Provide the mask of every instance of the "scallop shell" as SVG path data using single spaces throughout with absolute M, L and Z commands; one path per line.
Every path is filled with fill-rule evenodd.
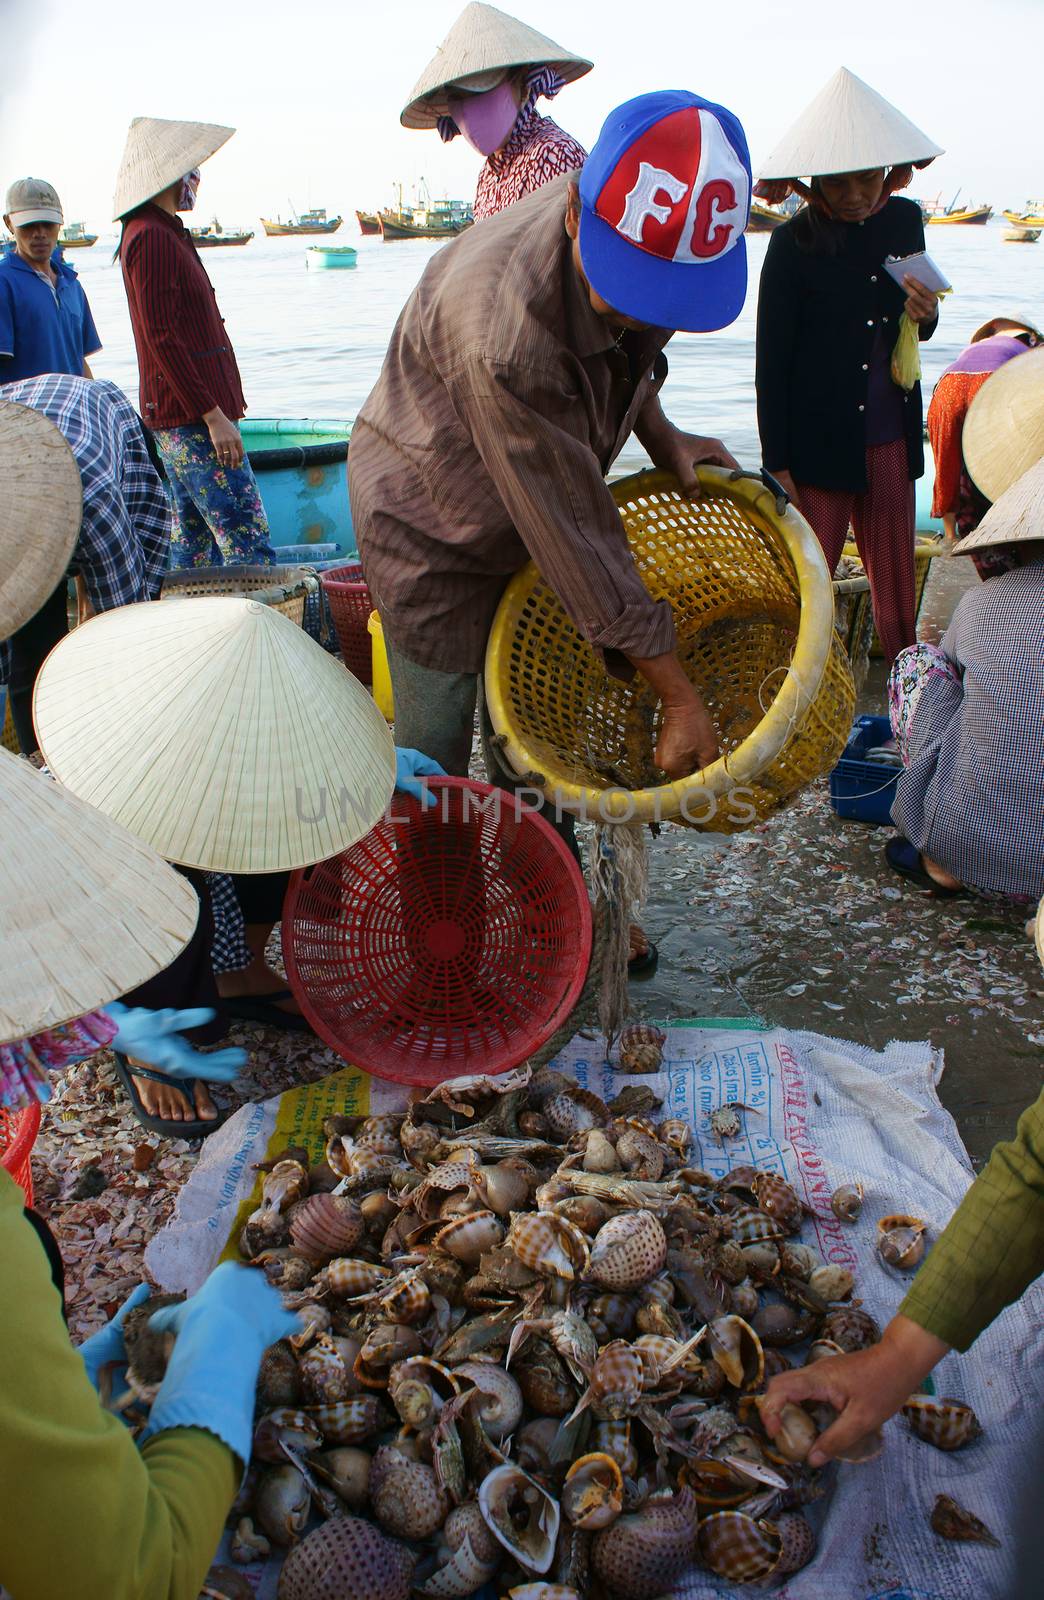
M 303 1200 L 295 1209 L 290 1225 L 290 1237 L 294 1247 L 313 1262 L 320 1264 L 345 1255 L 360 1241 L 365 1231 L 365 1222 L 358 1206 L 349 1197 L 328 1193 L 316 1193 Z
M 491 1362 L 465 1361 L 454 1369 L 455 1377 L 467 1379 L 482 1393 L 482 1400 L 475 1403 L 475 1408 L 486 1432 L 493 1439 L 498 1441 L 513 1433 L 522 1419 L 523 1397 L 517 1381 L 503 1368 Z
M 513 1213 L 506 1243 L 523 1265 L 542 1275 L 558 1277 L 570 1283 L 587 1268 L 590 1257 L 590 1248 L 581 1230 L 556 1213 L 543 1212 L 539 1213 Z
M 861 1212 L 864 1198 L 864 1190 L 861 1181 L 845 1182 L 833 1191 L 830 1202 L 831 1208 L 835 1216 L 840 1220 L 852 1223 L 856 1222 Z
M 505 1464 L 493 1469 L 484 1479 L 479 1489 L 478 1501 L 483 1519 L 493 1536 L 525 1568 L 539 1574 L 547 1573 L 553 1563 L 560 1518 L 559 1507 L 538 1482 L 515 1465 Z
M 285 1559 L 278 1579 L 278 1600 L 330 1600 L 335 1594 L 351 1595 L 353 1600 L 408 1600 L 416 1558 L 405 1546 L 385 1536 L 371 1522 L 347 1515 L 325 1522 L 306 1537 Z
M 700 1522 L 698 1540 L 699 1553 L 706 1565 L 718 1576 L 735 1583 L 757 1583 L 767 1578 L 777 1569 L 783 1550 L 782 1538 L 771 1523 L 757 1521 L 740 1510 L 725 1510 L 712 1513 Z
M 977 1542 L 999 1547 L 1000 1542 L 982 1521 L 946 1494 L 938 1494 L 930 1518 L 930 1525 L 937 1534 L 949 1540 Z
M 915 1394 L 902 1407 L 902 1414 L 916 1436 L 941 1450 L 952 1451 L 960 1448 L 981 1434 L 982 1428 L 971 1407 L 954 1399 Z
M 623 1474 L 617 1461 L 607 1454 L 595 1452 L 579 1457 L 568 1470 L 561 1494 L 561 1511 L 571 1524 L 587 1531 L 595 1531 L 609 1526 L 622 1511 L 624 1489 Z
M 435 1237 L 435 1247 L 468 1266 L 477 1266 L 483 1254 L 499 1245 L 504 1238 L 504 1227 L 493 1210 L 487 1209 L 472 1212 L 453 1219 L 443 1227 Z
M 409 1459 L 393 1446 L 381 1446 L 374 1455 L 370 1475 L 370 1499 L 375 1518 L 385 1532 L 412 1541 L 425 1539 L 443 1525 L 451 1503 L 440 1485 L 433 1468 Z
M 696 1544 L 697 1504 L 690 1489 L 683 1488 L 668 1500 L 648 1501 L 640 1510 L 620 1516 L 610 1527 L 595 1534 L 591 1549 L 591 1562 L 595 1573 L 620 1600 L 654 1600 L 671 1590 L 693 1558 Z
M 598 1231 L 591 1250 L 586 1279 L 609 1291 L 626 1291 L 636 1289 L 657 1275 L 666 1263 L 667 1239 L 660 1221 L 649 1211 L 626 1212 L 610 1220 Z

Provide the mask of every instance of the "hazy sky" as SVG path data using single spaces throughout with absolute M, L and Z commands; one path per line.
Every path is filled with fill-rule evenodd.
M 344 213 L 388 203 L 393 183 L 427 177 L 433 193 L 472 197 L 479 159 L 460 138 L 445 147 L 435 133 L 406 132 L 397 121 L 409 89 L 461 8 L 460 0 L 190 0 L 163 7 L 145 0 L 0 0 L 0 184 L 29 172 L 52 180 L 63 198 L 67 217 L 107 229 L 113 185 L 128 123 L 134 115 L 181 117 L 235 125 L 238 135 L 205 167 L 200 215 L 256 227 L 258 216 L 313 204 Z M 1044 191 L 1044 151 L 1038 95 L 1018 64 L 1039 61 L 1044 53 L 1044 0 L 866 0 L 734 0 L 730 6 L 694 1 L 509 0 L 507 7 L 566 46 L 595 60 L 595 70 L 555 101 L 555 118 L 590 147 L 608 109 L 635 94 L 659 88 L 685 87 L 728 105 L 745 123 L 755 165 L 838 66 L 844 63 L 897 105 L 948 152 L 914 182 L 921 197 L 962 195 L 1006 208 Z M 996 61 L 983 59 L 986 23 Z

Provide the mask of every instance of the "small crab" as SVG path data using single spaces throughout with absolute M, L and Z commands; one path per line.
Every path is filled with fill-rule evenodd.
M 741 1102 L 727 1102 L 710 1113 L 709 1118 L 711 1128 L 723 1145 L 725 1140 L 739 1135 L 742 1125 L 738 1112 L 758 1109 Z

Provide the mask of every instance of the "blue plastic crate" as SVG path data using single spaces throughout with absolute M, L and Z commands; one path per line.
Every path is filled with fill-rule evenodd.
M 856 720 L 850 739 L 830 778 L 831 803 L 836 814 L 843 819 L 886 826 L 891 824 L 891 810 L 901 768 L 892 769 L 882 763 L 865 760 L 866 751 L 889 742 L 892 736 L 889 717 L 867 715 Z

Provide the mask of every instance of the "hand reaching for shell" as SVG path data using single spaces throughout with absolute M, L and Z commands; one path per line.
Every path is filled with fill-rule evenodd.
M 110 1321 L 84 1341 L 78 1348 L 91 1382 L 97 1390 L 101 1369 L 108 1364 L 123 1362 L 126 1358 L 122 1323 L 130 1311 L 148 1299 L 153 1292 L 147 1284 L 143 1283 L 137 1286 Z
M 777 1376 L 769 1384 L 760 1412 L 763 1424 L 772 1439 L 780 1433 L 782 1406 L 810 1401 L 827 1403 L 839 1414 L 833 1424 L 823 1432 L 806 1459 L 812 1467 L 852 1453 L 854 1447 L 896 1413 L 950 1347 L 907 1317 L 896 1316 L 886 1329 L 880 1342 L 868 1349 L 825 1359 Z

